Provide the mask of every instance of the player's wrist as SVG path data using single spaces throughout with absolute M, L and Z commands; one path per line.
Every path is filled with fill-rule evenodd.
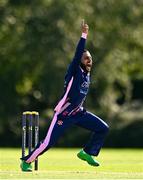
M 81 37 L 85 39 L 87 39 L 87 36 L 88 34 L 84 32 L 83 31 Z

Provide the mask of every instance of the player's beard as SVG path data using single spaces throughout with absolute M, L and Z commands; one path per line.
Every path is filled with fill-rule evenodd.
M 82 69 L 86 72 L 90 72 L 91 70 L 92 65 L 86 65 L 82 63 L 80 65 Z

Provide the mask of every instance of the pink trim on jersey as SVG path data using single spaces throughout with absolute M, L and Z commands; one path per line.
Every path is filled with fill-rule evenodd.
M 81 37 L 85 39 L 87 38 L 87 34 L 86 33 L 82 33 Z
M 73 77 L 72 77 L 68 85 L 67 90 L 64 96 L 59 102 L 57 106 L 56 106 L 54 110 L 57 112 L 60 112 L 61 108 L 66 100 L 68 94 L 72 85 L 73 79 Z
M 51 124 L 45 139 L 41 145 L 40 144 L 39 148 L 36 149 L 34 153 L 30 156 L 30 158 L 25 161 L 28 163 L 29 163 L 33 162 L 40 153 L 46 148 L 49 143 L 53 129 L 55 124 L 57 120 L 57 117 L 58 113 L 56 112 L 54 116 Z
M 68 103 L 64 104 L 60 110 L 59 114 L 65 110 L 70 104 L 71 106 L 71 103 L 67 102 Z

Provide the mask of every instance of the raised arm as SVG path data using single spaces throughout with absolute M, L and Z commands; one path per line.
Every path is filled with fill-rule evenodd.
M 88 31 L 89 27 L 88 26 L 84 21 L 83 19 L 82 21 L 81 28 L 81 32 L 82 34 L 77 46 L 76 49 L 74 57 L 69 67 L 68 71 L 70 71 L 70 73 L 74 73 L 79 65 L 81 61 L 81 58 L 85 48 L 86 38 L 87 40 Z

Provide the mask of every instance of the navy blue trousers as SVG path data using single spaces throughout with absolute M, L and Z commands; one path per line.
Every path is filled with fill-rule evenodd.
M 55 144 L 67 128 L 71 127 L 71 125 L 76 125 L 86 129 L 92 132 L 91 138 L 90 139 L 84 148 L 83 148 L 85 152 L 91 155 L 97 156 L 98 155 L 100 150 L 103 145 L 104 140 L 109 128 L 108 129 L 108 125 L 101 119 L 95 115 L 85 110 L 82 110 L 73 115 L 68 116 L 64 114 L 57 114 L 55 113 L 52 121 L 48 131 L 47 135 L 44 140 L 40 142 L 34 150 L 28 155 L 23 158 L 21 158 L 29 163 L 35 160 L 35 158 L 42 154 Z

